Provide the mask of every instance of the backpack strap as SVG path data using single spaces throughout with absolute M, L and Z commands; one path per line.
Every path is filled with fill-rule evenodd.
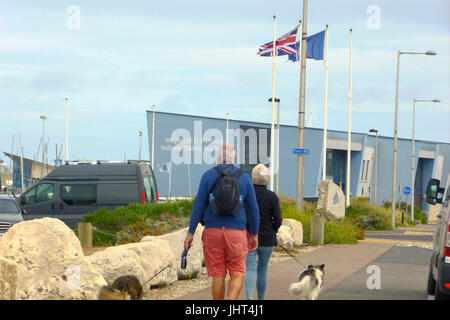
M 234 168 L 234 166 L 235 165 L 231 164 L 224 169 L 219 165 L 213 168 L 219 173 L 219 176 L 215 181 L 210 189 L 208 193 L 208 196 L 215 188 L 219 179 L 224 175 L 229 175 Z M 237 179 L 242 173 L 242 170 L 238 169 L 234 174 L 231 175 L 233 176 Z M 237 176 L 235 174 L 239 172 L 240 172 Z
M 233 173 L 233 174 L 231 175 L 237 179 L 244 173 L 241 169 L 237 169 L 239 170 L 235 170 L 237 171 Z

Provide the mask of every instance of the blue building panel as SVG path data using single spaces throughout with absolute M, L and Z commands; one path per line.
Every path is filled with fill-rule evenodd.
M 161 112 L 155 112 L 154 167 L 160 195 L 165 196 L 169 194 L 169 178 L 171 178 L 170 189 L 171 196 L 195 196 L 203 172 L 215 165 L 214 143 L 218 143 L 217 136 L 221 136 L 224 143 L 227 138 L 226 131 L 227 123 L 225 119 Z M 322 177 L 323 155 L 323 129 L 315 128 L 305 128 L 305 146 L 297 146 L 298 127 L 281 124 L 279 144 L 279 193 L 295 197 L 296 191 L 297 157 L 304 157 L 304 198 L 315 200 L 318 196 L 317 186 Z M 392 199 L 393 149 L 393 137 L 378 136 L 378 162 L 375 164 L 375 136 L 367 133 L 351 133 L 352 146 L 351 157 L 350 190 L 352 196 L 373 198 L 375 178 L 375 166 L 378 168 L 377 185 L 377 204 Z M 251 175 L 251 168 L 257 163 L 248 163 L 255 154 L 258 161 L 268 165 L 270 161 L 270 123 L 229 120 L 228 127 L 232 132 L 228 142 L 235 144 L 237 155 L 237 164 Z M 416 200 L 418 193 L 423 193 L 429 179 L 434 177 L 445 181 L 450 171 L 450 143 L 423 141 L 417 140 L 415 146 Z M 331 179 L 345 190 L 347 163 L 347 132 L 332 130 L 327 130 L 327 166 L 326 171 L 327 179 Z M 407 139 L 398 139 L 397 189 L 411 186 L 411 177 L 412 141 Z M 150 155 L 152 152 L 152 126 L 153 112 L 147 111 L 147 117 Z M 158 171 L 158 166 L 172 161 L 172 174 Z M 308 148 L 308 155 L 293 155 L 293 148 Z M 397 194 L 397 201 L 402 193 L 400 189 Z M 402 200 L 410 201 L 404 194 Z M 250 139 L 256 139 L 257 143 L 251 143 Z

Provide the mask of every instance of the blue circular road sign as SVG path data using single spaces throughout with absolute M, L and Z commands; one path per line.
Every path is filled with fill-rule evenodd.
M 411 192 L 411 188 L 406 186 L 406 187 L 403 188 L 403 192 L 405 195 L 409 195 Z

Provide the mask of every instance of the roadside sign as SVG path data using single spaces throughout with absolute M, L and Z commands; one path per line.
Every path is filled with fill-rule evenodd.
M 411 192 L 411 188 L 406 186 L 407 187 L 402 188 L 404 189 L 402 190 L 405 195 L 409 195 Z
M 298 155 L 308 155 L 309 153 L 309 149 L 307 148 L 293 148 L 293 154 Z

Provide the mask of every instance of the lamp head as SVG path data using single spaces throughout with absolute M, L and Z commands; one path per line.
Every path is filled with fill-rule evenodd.
M 442 101 L 439 99 L 436 99 L 432 100 L 432 102 L 440 103 Z
M 374 133 L 378 133 L 378 130 L 374 129 L 370 129 L 369 132 Z
M 427 50 L 429 51 L 425 52 L 426 55 L 437 55 L 437 53 L 431 50 Z

